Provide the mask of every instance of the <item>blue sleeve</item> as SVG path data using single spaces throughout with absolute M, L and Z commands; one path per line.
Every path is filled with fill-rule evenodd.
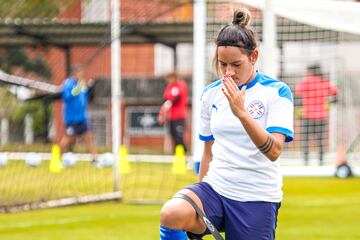
M 65 100 L 67 100 L 73 97 L 72 93 L 72 89 L 75 87 L 71 84 L 72 83 L 66 80 L 63 86 L 62 93 L 62 98 Z
M 215 140 L 215 139 L 213 135 L 208 136 L 204 136 L 200 134 L 199 135 L 199 139 L 205 142 Z

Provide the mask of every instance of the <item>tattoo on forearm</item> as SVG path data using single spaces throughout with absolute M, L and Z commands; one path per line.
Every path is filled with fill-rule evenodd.
M 261 152 L 265 154 L 269 152 L 271 149 L 273 145 L 274 141 L 273 135 L 272 137 L 270 134 L 269 134 L 267 139 L 265 143 L 263 145 L 259 146 L 258 147 L 258 148 Z

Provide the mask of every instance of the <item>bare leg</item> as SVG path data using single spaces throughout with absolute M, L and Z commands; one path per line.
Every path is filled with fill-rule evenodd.
M 84 136 L 85 144 L 86 142 L 87 148 L 88 150 L 91 155 L 91 160 L 96 160 L 97 154 L 97 152 L 93 136 L 92 132 L 88 131 L 89 132 L 85 132 L 83 136 Z
M 61 153 L 65 153 L 67 151 L 70 144 L 74 144 L 76 139 L 76 137 L 74 136 L 69 136 L 65 134 L 62 138 L 60 142 L 60 145 Z
M 189 202 L 183 199 L 173 198 L 166 202 L 163 207 L 160 214 L 160 225 L 169 228 L 179 230 L 183 230 L 195 233 L 197 234 L 201 234 L 205 232 L 206 228 L 205 224 L 202 221 L 198 216 L 196 212 Z M 192 198 L 199 207 L 204 212 L 202 204 L 200 200 L 195 193 L 187 189 L 180 190 L 180 192 L 185 194 Z

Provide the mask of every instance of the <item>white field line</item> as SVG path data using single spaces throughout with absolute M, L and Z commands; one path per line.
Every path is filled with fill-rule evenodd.
M 315 159 L 310 166 L 302 166 L 302 160 L 297 158 L 293 159 L 287 157 L 280 160 L 281 169 L 283 176 L 302 177 L 330 177 L 335 175 L 336 166 L 331 162 L 324 162 L 327 164 L 324 166 L 316 166 L 317 163 Z M 172 163 L 174 157 L 171 155 L 160 155 L 138 154 L 129 154 L 128 157 L 129 162 L 159 163 Z M 7 160 L 24 160 L 29 152 L 2 152 L 0 154 L 5 155 Z M 350 162 L 354 176 L 360 176 L 360 161 L 354 161 L 356 160 Z M 77 159 L 81 161 L 90 161 L 90 154 L 74 153 Z M 41 160 L 48 161 L 51 157 L 51 153 L 35 153 L 40 156 Z M 187 160 L 192 161 L 191 156 Z

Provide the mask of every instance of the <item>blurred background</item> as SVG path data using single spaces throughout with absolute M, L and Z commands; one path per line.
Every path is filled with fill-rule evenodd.
M 269 0 L 198 1 L 182 0 L 18 0 L 10 1 L 0 0 L 0 212 L 6 213 L 108 200 L 119 200 L 139 214 L 133 224 L 140 224 L 138 219 L 147 218 L 140 214 L 147 211 L 152 214 L 151 225 L 144 227 L 150 233 L 136 238 L 136 230 L 130 235 L 114 232 L 112 236 L 104 235 L 104 239 L 157 239 L 158 211 L 163 202 L 179 189 L 197 180 L 196 163 L 200 161 L 201 145 L 198 139 L 199 98 L 204 87 L 219 78 L 211 65 L 215 50 L 214 40 L 220 28 L 230 22 L 234 9 L 245 6 L 252 12 L 251 25 L 258 34 L 260 54 L 257 69 L 288 84 L 293 91 L 295 108 L 295 140 L 286 145 L 280 161 L 285 177 L 285 197 L 289 190 L 288 204 L 284 204 L 283 226 L 294 229 L 293 215 L 299 207 L 310 206 L 309 214 L 301 222 L 305 223 L 318 213 L 310 214 L 316 207 L 323 206 L 323 198 L 330 199 L 325 212 L 344 206 L 351 207 L 360 202 L 360 182 L 356 176 L 360 176 L 360 130 L 359 113 L 360 71 L 358 60 L 360 53 L 360 1 L 309 0 L 301 1 Z M 89 110 L 90 125 L 98 151 L 100 166 L 90 166 L 90 157 L 82 139 L 71 147 L 70 154 L 60 156 L 54 148 L 59 143 L 64 133 L 62 110 L 61 88 L 74 63 L 83 66 L 86 79 L 96 80 L 90 95 Z M 175 152 L 167 124 L 159 125 L 157 120 L 166 84 L 164 76 L 173 70 L 189 85 L 186 123 L 184 139 L 188 149 L 187 153 Z M 325 96 L 324 108 L 327 113 L 321 126 L 309 129 L 305 124 L 304 100 L 297 89 L 301 81 L 308 76 L 307 67 L 316 64 L 321 68 L 321 77 L 329 82 L 336 90 L 336 94 Z M 351 224 L 336 233 L 329 233 L 319 227 L 292 232 L 280 227 L 280 239 L 336 239 L 341 236 L 346 239 L 360 239 L 360 232 L 354 228 L 359 219 L 347 219 Z M 9 222 L 9 226 L 0 227 L 0 239 L 33 239 L 26 235 L 15 236 L 22 232 Z M 111 209 L 125 211 L 126 205 L 118 205 L 101 205 L 100 212 L 113 211 L 117 218 L 121 213 Z M 56 216 L 57 212 L 46 212 L 35 217 Z M 67 208 L 64 212 L 78 211 L 81 217 L 81 207 Z M 78 239 L 92 239 L 90 234 L 78 234 Z M 38 231 L 35 239 L 48 239 Z M 102 220 L 110 215 L 101 215 L 100 225 L 107 226 Z M 305 145 L 308 149 L 308 160 L 305 159 Z M 89 205 L 92 213 L 97 205 Z M 64 239 L 55 234 L 53 239 Z M 352 210 L 360 213 L 358 206 Z M 13 213 L 14 222 L 19 220 Z M 333 202 L 340 196 L 345 198 Z M 122 217 L 129 219 L 131 214 Z M 14 236 L 9 232 L 16 230 Z

